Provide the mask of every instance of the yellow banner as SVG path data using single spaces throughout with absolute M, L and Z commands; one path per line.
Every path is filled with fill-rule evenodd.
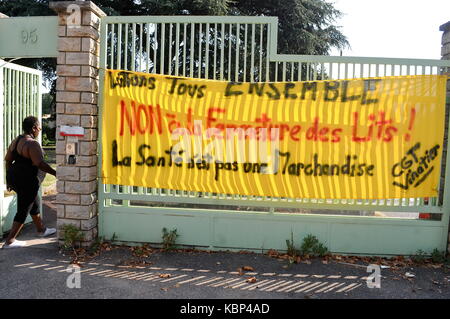
M 196 79 L 107 69 L 105 73 L 104 98 L 102 120 L 102 165 L 103 183 L 228 194 L 327 199 L 371 199 L 436 196 L 439 181 L 445 116 L 445 95 L 446 77 L 437 75 L 406 76 L 327 81 L 263 83 L 242 83 Z

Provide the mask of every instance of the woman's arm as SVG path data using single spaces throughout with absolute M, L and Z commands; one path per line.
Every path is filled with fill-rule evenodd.
M 37 141 L 33 141 L 29 143 L 28 147 L 28 151 L 30 158 L 32 161 L 34 166 L 36 166 L 43 171 L 52 175 L 56 176 L 56 171 L 45 162 L 44 159 L 42 149 L 40 145 Z
M 42 161 L 38 166 L 39 169 L 54 176 L 56 176 L 56 171 L 49 165 L 44 161 Z

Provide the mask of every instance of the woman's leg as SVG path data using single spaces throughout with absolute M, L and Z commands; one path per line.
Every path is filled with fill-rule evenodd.
M 31 215 L 31 216 L 36 227 L 38 233 L 44 233 L 45 229 L 45 227 L 42 222 L 42 220 L 39 213 L 35 215 Z
M 35 226 L 38 233 L 44 233 L 45 229 L 45 227 L 40 216 L 39 210 L 40 206 L 40 200 L 39 195 L 37 195 L 33 203 L 33 205 L 30 211 L 30 214 L 34 223 Z
M 6 240 L 6 245 L 9 245 L 15 241 L 15 238 L 19 233 L 23 226 L 23 223 L 17 222 L 15 220 Z
M 38 188 L 36 189 L 35 185 L 32 184 L 27 187 L 23 185 L 16 190 L 17 202 L 17 212 L 15 216 L 12 228 L 6 240 L 6 244 L 9 245 L 14 242 L 16 237 L 19 233 L 23 226 L 27 216 L 33 207 L 37 196 L 37 192 Z

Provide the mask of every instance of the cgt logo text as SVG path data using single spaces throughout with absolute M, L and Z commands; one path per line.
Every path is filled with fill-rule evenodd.
M 199 305 L 194 305 L 189 303 L 186 305 L 181 306 L 180 311 L 181 314 L 205 314 L 209 317 L 213 315 L 214 311 L 226 313 L 231 314 L 242 314 L 246 313 L 253 314 L 267 314 L 270 310 L 269 304 L 248 304 L 238 303 L 224 304 L 223 308 L 213 306 Z

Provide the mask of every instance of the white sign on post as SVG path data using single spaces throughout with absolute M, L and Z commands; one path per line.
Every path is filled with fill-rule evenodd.
M 60 135 L 63 136 L 72 136 L 83 137 L 84 135 L 84 129 L 83 127 L 75 126 L 68 126 L 62 125 L 60 128 Z

